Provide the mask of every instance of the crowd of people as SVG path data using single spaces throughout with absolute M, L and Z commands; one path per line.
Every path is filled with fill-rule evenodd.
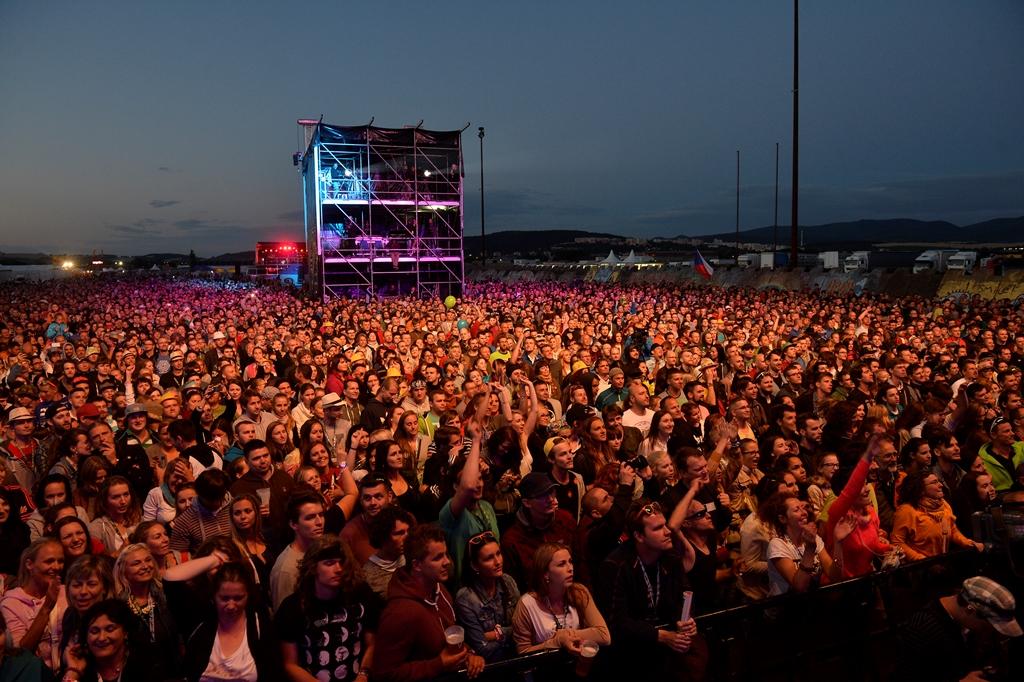
M 561 650 L 576 660 L 575 676 L 626 675 L 639 670 L 661 679 L 703 679 L 710 651 L 693 616 L 957 551 L 985 551 L 984 512 L 1024 488 L 1024 409 L 1021 397 L 1024 333 L 1020 310 L 1006 302 L 731 289 L 475 283 L 455 305 L 411 299 L 309 301 L 272 286 L 122 276 L 0 286 L 0 417 L 0 625 L 6 628 L 0 679 L 121 680 L 423 680 L 458 671 L 475 678 L 488 664 L 538 650 Z M 1012 593 L 988 578 L 974 577 L 952 599 L 930 606 L 929 618 L 1020 636 Z M 974 671 L 965 646 L 956 674 Z

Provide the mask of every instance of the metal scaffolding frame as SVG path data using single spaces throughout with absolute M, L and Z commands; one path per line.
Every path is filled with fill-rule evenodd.
M 461 294 L 464 282 L 463 220 L 463 193 L 461 131 L 447 132 L 426 131 L 419 128 L 386 129 L 369 126 L 346 128 L 317 123 L 301 162 L 309 271 L 308 288 L 324 298 L 378 296 L 413 294 L 423 298 Z

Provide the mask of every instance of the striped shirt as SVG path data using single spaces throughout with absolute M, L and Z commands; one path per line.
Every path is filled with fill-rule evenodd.
M 229 496 L 220 509 L 212 513 L 200 506 L 198 499 L 194 500 L 191 506 L 177 516 L 173 524 L 173 528 L 170 545 L 173 550 L 186 551 L 194 555 L 199 546 L 209 539 L 215 537 L 229 537 L 231 533 L 230 502 Z

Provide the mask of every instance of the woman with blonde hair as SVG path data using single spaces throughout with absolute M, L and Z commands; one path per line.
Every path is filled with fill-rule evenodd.
M 162 662 L 170 669 L 174 668 L 180 656 L 181 641 L 172 615 L 168 606 L 156 561 L 147 544 L 136 543 L 125 546 L 115 562 L 113 571 L 115 596 L 124 600 L 143 626 L 141 632 L 160 654 Z
M 535 552 L 530 577 L 530 591 L 522 596 L 513 615 L 513 637 L 519 654 L 540 650 L 561 648 L 577 656 L 581 655 L 583 641 L 590 640 L 602 646 L 611 644 L 610 631 L 589 590 L 581 584 L 575 583 L 572 557 L 567 546 L 557 543 L 544 543 Z
M 0 601 L 0 609 L 6 621 L 11 644 L 33 653 L 43 660 L 46 665 L 55 669 L 59 666 L 59 643 L 61 636 L 61 625 L 67 605 L 65 589 L 61 584 L 60 576 L 64 566 L 64 548 L 55 538 L 43 537 L 30 544 L 21 554 L 18 573 L 18 587 L 8 590 Z
M 145 544 L 150 550 L 156 562 L 159 573 L 161 577 L 167 569 L 189 560 L 189 553 L 184 550 L 177 550 L 171 549 L 167 525 L 157 520 L 141 522 L 132 535 L 131 540 L 133 544 L 138 543 Z

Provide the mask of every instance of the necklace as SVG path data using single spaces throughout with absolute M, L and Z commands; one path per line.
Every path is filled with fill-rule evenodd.
M 155 601 L 151 595 L 145 604 L 140 604 L 133 595 L 129 594 L 128 600 L 128 604 L 132 612 L 147 623 L 149 631 L 151 636 L 155 635 L 155 625 L 154 621 L 155 611 Z
M 126 653 L 119 664 L 113 667 L 113 671 L 115 677 L 111 678 L 110 682 L 120 682 L 122 676 L 123 670 L 126 664 L 127 660 L 127 653 Z M 101 682 L 106 679 L 101 675 L 97 676 Z
M 562 620 L 559 622 L 559 617 L 552 605 L 549 598 L 545 596 L 545 603 L 555 622 L 555 630 L 567 629 L 568 625 L 568 621 L 570 614 L 569 607 L 567 601 L 563 597 L 563 607 Z

